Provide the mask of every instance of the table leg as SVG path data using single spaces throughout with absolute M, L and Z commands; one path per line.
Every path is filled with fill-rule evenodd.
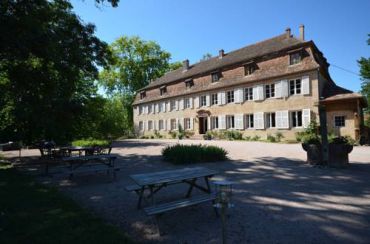
M 140 209 L 141 209 L 141 205 L 144 193 L 145 188 L 143 186 L 139 192 L 139 196 L 137 208 Z
M 188 198 L 190 197 L 195 183 L 197 179 L 198 178 L 195 178 L 193 179 L 189 182 L 187 182 L 191 185 L 190 186 L 186 195 L 187 199 Z
M 151 203 L 153 206 L 155 204 L 154 197 L 154 188 L 153 190 L 154 186 L 152 185 L 150 186 L 149 187 L 150 191 Z
M 207 188 L 207 192 L 210 193 L 211 193 L 211 188 L 209 182 L 209 177 L 204 177 L 206 184 Z

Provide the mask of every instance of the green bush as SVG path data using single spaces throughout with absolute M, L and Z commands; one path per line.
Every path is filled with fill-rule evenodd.
M 159 139 L 163 137 L 156 129 L 154 132 L 154 136 L 155 138 L 159 138 Z
M 356 143 L 356 141 L 352 138 L 349 136 L 336 136 L 332 137 L 328 137 L 328 142 L 331 144 L 342 144 L 355 145 Z
M 103 147 L 107 147 L 111 145 L 111 143 L 107 140 L 89 139 L 83 139 L 79 140 L 76 140 L 72 142 L 72 146 L 90 147 L 99 146 Z
M 275 137 L 277 142 L 280 142 L 282 138 L 284 138 L 283 134 L 280 132 L 276 132 Z
M 296 133 L 296 140 L 304 144 L 321 144 L 321 138 L 319 135 L 318 130 L 318 126 L 316 122 L 314 121 L 312 121 L 309 125 L 304 131 Z
M 210 140 L 214 138 L 215 138 L 212 132 L 213 131 L 208 131 L 203 135 L 203 139 L 206 140 Z
M 250 141 L 256 141 L 260 140 L 260 136 L 256 135 L 250 139 L 252 140 Z
M 177 137 L 177 132 L 175 131 L 170 131 L 169 134 L 172 139 L 176 139 Z
M 192 131 L 185 131 L 184 134 L 186 138 L 189 138 L 193 136 L 194 134 L 194 132 Z
M 276 142 L 277 140 L 273 135 L 267 134 L 267 141 L 272 142 Z
M 244 140 L 249 141 L 251 140 L 251 136 L 246 136 L 245 135 Z
M 181 124 L 179 124 L 178 127 L 178 132 L 177 136 L 179 140 L 180 138 L 180 140 L 184 138 L 185 137 L 185 133 L 183 128 Z
M 201 162 L 206 162 L 223 161 L 228 159 L 227 156 L 228 152 L 222 148 L 216 146 L 202 145 L 186 145 L 178 144 L 173 146 L 168 146 L 162 150 L 162 155 L 164 160 L 176 164 L 189 164 Z
M 229 140 L 240 140 L 244 139 L 242 137 L 242 133 L 236 130 L 231 130 L 229 131 L 225 131 L 224 134 L 225 132 L 225 137 Z

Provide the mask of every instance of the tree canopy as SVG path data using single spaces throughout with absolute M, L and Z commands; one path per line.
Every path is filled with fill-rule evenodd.
M 77 15 L 73 14 L 71 4 L 65 0 L 29 0 L 25 1 L 5 0 L 0 6 L 0 23 L 7 23 L 0 25 L 0 127 L 0 141 L 21 139 L 29 142 L 43 138 L 51 138 L 62 141 L 72 137 L 77 133 L 81 133 L 79 128 L 87 116 L 91 116 L 92 110 L 88 111 L 89 106 L 92 106 L 97 89 L 93 81 L 98 78 L 97 65 L 105 66 L 109 60 L 110 55 L 106 44 L 98 39 L 94 34 L 95 29 L 94 25 L 82 23 Z
M 362 80 L 361 92 L 367 99 L 368 104 L 370 105 L 370 56 L 369 58 L 361 57 L 359 61 L 358 59 L 358 62 L 360 66 L 360 74 L 362 78 L 363 82 Z M 370 45 L 370 35 L 369 33 L 369 38 L 367 41 L 368 45 Z M 370 111 L 370 110 L 368 107 L 366 111 L 368 114 Z M 367 124 L 370 125 L 370 121 L 367 121 Z

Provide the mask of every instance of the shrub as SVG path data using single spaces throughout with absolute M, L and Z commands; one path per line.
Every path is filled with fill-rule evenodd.
M 278 143 L 279 142 L 280 142 L 282 138 L 284 138 L 283 134 L 280 132 L 276 132 L 275 137 Z
M 180 140 L 184 138 L 185 137 L 185 133 L 183 128 L 180 123 L 178 126 L 178 132 L 177 136 L 179 140 L 180 138 Z
M 177 135 L 177 132 L 175 131 L 170 131 L 169 134 L 172 139 L 176 139 Z
M 252 140 L 250 141 L 258 141 L 260 138 L 260 136 L 256 135 L 250 139 Z
M 185 138 L 189 138 L 193 136 L 194 134 L 194 132 L 192 131 L 185 131 L 184 136 L 185 134 Z
M 222 148 L 216 146 L 204 145 L 186 145 L 178 144 L 173 146 L 168 146 L 162 150 L 162 155 L 164 160 L 176 164 L 190 164 L 200 162 L 206 162 L 223 161 L 228 159 L 227 156 L 228 152 Z
M 339 136 L 335 137 L 332 137 L 328 138 L 328 142 L 331 144 L 340 144 L 355 145 L 356 143 L 356 141 L 349 136 Z
M 321 139 L 318 133 L 318 126 L 316 122 L 314 121 L 312 121 L 309 125 L 304 131 L 296 133 L 296 140 L 304 144 L 321 144 Z
M 250 136 L 246 136 L 245 135 L 244 140 L 249 141 L 251 140 L 251 137 Z
M 211 131 L 207 131 L 203 136 L 203 139 L 206 140 L 210 140 L 214 138 L 213 133 Z
M 277 141 L 275 137 L 273 135 L 267 134 L 267 141 L 272 142 L 276 142 Z
M 234 130 L 229 130 L 231 131 L 225 131 L 224 134 L 225 132 L 225 137 L 229 140 L 240 140 L 244 139 L 242 137 L 242 133 L 238 131 Z
M 98 146 L 103 147 L 107 147 L 111 145 L 111 144 L 112 143 L 107 140 L 89 139 L 82 139 L 80 140 L 76 140 L 72 142 L 72 146 L 90 147 Z
M 162 138 L 163 137 L 156 129 L 154 132 L 154 137 L 157 138 Z

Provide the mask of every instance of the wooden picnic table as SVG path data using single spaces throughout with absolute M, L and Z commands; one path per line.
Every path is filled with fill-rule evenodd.
M 186 198 L 192 197 L 191 196 L 193 188 L 197 188 L 203 192 L 210 194 L 211 190 L 209 182 L 209 179 L 218 172 L 204 167 L 190 167 L 187 168 L 172 170 L 163 171 L 150 173 L 129 175 L 137 185 L 137 188 L 131 186 L 132 190 L 134 190 L 138 193 L 139 197 L 137 206 L 140 210 L 142 200 L 146 191 L 149 191 L 149 195 L 146 197 L 151 199 L 152 206 L 155 204 L 154 195 L 160 190 L 164 187 L 174 184 L 180 184 L 184 183 L 190 185 L 186 194 Z M 203 178 L 206 184 L 205 187 L 196 182 Z
M 69 156 L 73 154 L 73 152 L 78 152 L 79 157 L 80 156 L 84 153 L 86 156 L 87 154 L 87 152 L 94 152 L 94 147 L 90 147 L 74 146 L 70 146 L 66 147 L 62 147 L 58 149 L 63 152 L 67 152 Z M 64 154 L 66 153 L 61 153 Z

